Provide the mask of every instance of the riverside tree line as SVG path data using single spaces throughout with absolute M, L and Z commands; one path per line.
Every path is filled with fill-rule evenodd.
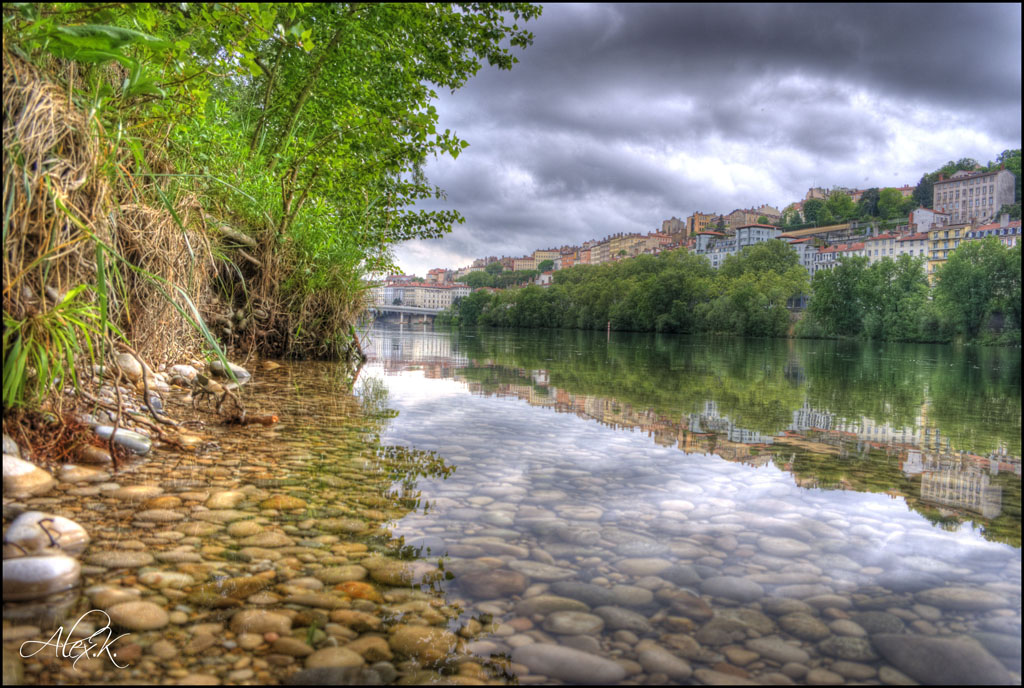
M 1021 325 L 1021 245 L 1011 249 L 992 238 L 963 243 L 936 272 L 934 287 L 929 286 L 923 257 L 884 258 L 871 265 L 866 257 L 845 257 L 834 269 L 817 271 L 812 280 L 788 245 L 778 239 L 761 243 L 728 257 L 716 272 L 707 259 L 682 249 L 597 265 L 579 265 L 556 272 L 551 287 L 530 286 L 496 292 L 478 290 L 456 303 L 441 321 L 457 325 L 506 327 L 604 329 L 682 333 L 717 333 L 747 336 L 853 337 L 897 341 L 974 341 L 1019 345 Z M 803 317 L 794 326 L 791 308 L 801 296 L 809 297 Z

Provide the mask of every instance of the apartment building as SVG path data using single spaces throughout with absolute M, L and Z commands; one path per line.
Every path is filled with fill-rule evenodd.
M 697 211 L 686 219 L 686 239 L 692 238 L 698 232 L 704 231 L 713 225 L 717 215 L 714 213 L 702 213 Z
M 1021 233 L 1021 220 L 1009 221 L 1009 215 L 1004 213 L 999 222 L 978 226 L 972 230 L 968 230 L 965 236 L 965 240 L 979 240 L 990 237 L 998 238 L 1002 244 L 1008 248 L 1014 247 L 1019 241 Z
M 992 220 L 1002 205 L 1015 203 L 1015 176 L 1007 170 L 1001 169 L 990 172 L 961 170 L 945 180 L 941 174 L 939 181 L 935 182 L 933 190 L 933 206 L 936 211 L 950 214 L 950 223 L 964 223 L 985 224 Z
M 920 232 L 926 233 L 932 229 L 950 224 L 951 218 L 948 213 L 944 213 L 931 209 L 920 207 L 909 213 L 908 223 L 911 229 Z
M 939 266 L 947 260 L 950 253 L 958 247 L 971 227 L 969 224 L 957 224 L 932 230 L 929 232 L 928 261 L 927 271 L 930 281 Z
M 896 252 L 895 257 L 906 254 L 916 257 L 925 256 L 928 250 L 928 232 L 917 232 L 910 234 L 905 234 L 899 237 L 896 242 Z

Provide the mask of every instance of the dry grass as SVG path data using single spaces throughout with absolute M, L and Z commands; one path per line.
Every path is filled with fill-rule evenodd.
M 109 322 L 121 330 L 151 365 L 178 362 L 199 352 L 202 338 L 171 302 L 188 312 L 181 290 L 201 309 L 213 301 L 208 282 L 213 266 L 210 242 L 201 227 L 201 209 L 195 195 L 170 199 L 181 225 L 165 207 L 166 177 L 148 176 L 147 171 L 167 171 L 166 159 L 154 145 L 145 146 L 147 170 L 137 169 L 132 154 L 107 136 L 102 123 L 71 101 L 68 94 L 80 86 L 75 64 L 50 60 L 44 72 L 5 49 L 3 80 L 4 209 L 3 306 L 5 316 L 26 322 L 48 308 L 51 303 L 78 285 L 90 285 L 80 296 L 99 310 L 99 294 L 106 296 Z M 124 78 L 117 64 L 103 68 L 107 79 Z M 104 270 L 98 269 L 97 247 L 107 246 Z M 60 390 L 52 389 L 49 400 L 60 404 Z M 88 348 L 78 332 L 79 358 Z M 58 86 L 53 75 L 68 85 Z

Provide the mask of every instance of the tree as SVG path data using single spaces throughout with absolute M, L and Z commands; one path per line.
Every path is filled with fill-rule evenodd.
M 550 259 L 547 259 L 540 262 L 537 267 L 537 271 L 542 273 L 548 271 L 553 270 L 554 265 L 554 261 Z
M 803 205 L 803 215 L 806 222 L 820 227 L 823 223 L 820 219 L 821 216 L 826 209 L 825 201 L 818 199 L 807 199 Z
M 994 171 L 1004 167 L 1014 175 L 1015 179 L 1015 195 L 1014 200 L 1018 205 L 1021 201 L 1021 149 L 1008 149 L 999 154 L 995 162 L 989 164 L 988 171 Z
M 983 331 L 994 313 L 1019 324 L 1020 302 L 1020 250 L 1019 245 L 1012 251 L 1006 248 L 994 236 L 980 241 L 968 241 L 961 244 L 937 270 L 934 297 L 941 316 L 952 332 L 973 338 Z
M 767 216 L 765 215 L 760 215 L 757 219 L 757 223 L 765 225 L 769 224 L 769 220 Z
M 873 187 L 862 192 L 861 197 L 857 204 L 857 214 L 862 218 L 872 218 L 878 216 L 878 205 L 880 194 L 879 188 Z
M 484 269 L 485 272 L 491 275 L 498 275 L 504 270 L 504 266 L 500 262 L 496 261 L 487 265 Z
M 817 270 L 811 282 L 812 296 L 808 306 L 808 315 L 821 326 L 826 334 L 845 336 L 857 335 L 862 331 L 864 311 L 863 298 L 865 294 L 863 283 L 869 260 L 866 256 L 855 256 L 840 259 L 838 265 L 831 269 Z
M 836 221 L 846 221 L 852 218 L 856 212 L 856 207 L 849 195 L 839 190 L 833 190 L 829 195 L 826 201 L 826 207 Z
M 884 188 L 879 192 L 878 209 L 879 215 L 884 219 L 891 219 L 898 217 L 903 204 L 903 197 L 899 190 L 894 188 Z

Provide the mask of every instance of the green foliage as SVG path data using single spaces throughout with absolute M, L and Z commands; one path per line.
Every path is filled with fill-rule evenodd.
M 899 190 L 894 188 L 884 188 L 879 192 L 878 209 L 878 215 L 884 219 L 891 219 L 898 216 L 903 206 L 903 197 Z
M 849 195 L 839 190 L 835 190 L 830 193 L 826 202 L 826 207 L 835 222 L 841 222 L 854 218 L 858 209 Z
M 539 262 L 536 270 L 540 273 L 553 270 L 554 265 L 554 261 L 550 259 Z
M 880 198 L 880 189 L 873 187 L 863 191 L 857 205 L 857 215 L 862 218 L 878 217 L 878 205 Z
M 394 268 L 391 247 L 404 240 L 441 236 L 462 219 L 456 210 L 412 210 L 418 201 L 443 196 L 421 173 L 428 156 L 457 156 L 468 144 L 449 131 L 437 129 L 436 88 L 458 89 L 486 63 L 507 70 L 517 61 L 511 50 L 528 46 L 533 38 L 520 24 L 540 15 L 540 6 L 515 3 L 420 4 L 384 3 L 145 4 L 86 5 L 51 3 L 5 7 L 4 42 L 34 60 L 46 54 L 79 63 L 84 87 L 72 95 L 102 120 L 103 130 L 135 136 L 139 162 L 149 153 L 182 172 L 160 182 L 168 199 L 190 194 L 259 242 L 257 254 L 264 275 L 239 274 L 257 285 L 258 294 L 288 314 L 293 351 L 311 344 L 337 354 L 350 322 L 364 305 L 363 274 Z M 119 92 L 105 84 L 112 63 L 126 74 Z
M 673 332 L 709 331 L 768 336 L 784 335 L 790 321 L 786 301 L 807 288 L 806 272 L 797 264 L 796 257 L 783 242 L 773 241 L 747 248 L 740 256 L 730 257 L 716 276 L 707 261 L 682 249 L 656 256 L 647 255 L 600 265 L 580 265 L 555 273 L 554 285 L 548 288 L 530 287 L 493 294 L 477 291 L 455 307 L 453 321 L 465 325 L 479 324 L 504 327 L 603 329 L 610 323 L 614 330 Z
M 933 190 L 934 184 L 941 174 L 947 179 L 959 170 L 974 170 L 978 165 L 977 161 L 971 158 L 963 158 L 955 162 L 950 161 L 936 171 L 923 175 L 912 195 L 915 207 L 933 208 Z
M 1021 281 L 1020 242 L 1012 249 L 1007 249 L 994 236 L 983 240 L 963 242 L 936 271 L 935 303 L 942 318 L 953 333 L 974 338 L 987 328 L 993 317 L 1003 325 L 998 329 L 1021 330 Z
M 79 351 L 88 348 L 90 359 L 95 360 L 92 340 L 101 334 L 99 309 L 82 296 L 86 286 L 82 285 L 70 290 L 57 304 L 42 303 L 24 318 L 17 320 L 4 311 L 3 349 L 5 353 L 3 371 L 3 401 L 5 408 L 10 409 L 35 405 L 53 389 L 61 390 L 68 379 L 78 386 L 76 363 Z
M 495 261 L 487 265 L 484 269 L 485 272 L 492 275 L 498 275 L 504 270 L 504 266 L 499 262 Z
M 825 201 L 818 199 L 809 199 L 804 202 L 803 209 L 803 216 L 805 221 L 816 226 L 821 226 L 827 223 L 823 217 L 827 209 Z

